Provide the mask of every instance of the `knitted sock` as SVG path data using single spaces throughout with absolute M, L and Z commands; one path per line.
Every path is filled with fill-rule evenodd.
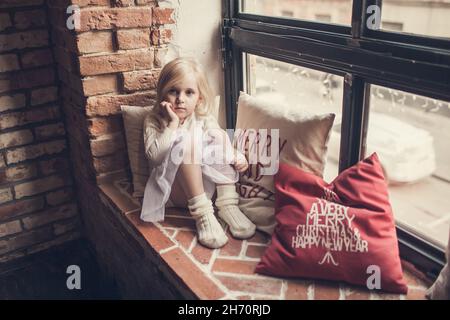
M 213 249 L 221 247 L 227 243 L 228 239 L 222 227 L 214 215 L 214 209 L 211 200 L 207 198 L 206 194 L 203 193 L 188 200 L 188 208 L 193 218 L 195 219 L 199 242 L 205 246 Z
M 217 197 L 215 204 L 218 208 L 218 213 L 219 217 L 225 221 L 229 225 L 231 234 L 236 238 L 241 239 L 246 239 L 251 237 L 255 234 L 256 227 L 242 212 L 238 207 L 239 197 L 234 184 L 230 184 L 228 185 L 221 185 L 217 186 Z

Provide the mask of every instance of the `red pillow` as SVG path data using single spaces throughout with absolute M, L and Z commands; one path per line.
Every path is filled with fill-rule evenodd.
M 332 183 L 328 184 L 321 178 L 284 163 L 280 163 L 279 172 L 274 176 L 275 190 L 275 210 L 277 225 L 273 234 L 271 244 L 264 254 L 255 271 L 262 274 L 286 277 L 297 277 L 316 278 L 341 281 L 366 286 L 369 278 L 370 288 L 397 293 L 407 294 L 407 286 L 403 276 L 399 254 L 394 218 L 388 197 L 387 186 L 378 157 L 375 153 L 369 157 L 341 173 Z

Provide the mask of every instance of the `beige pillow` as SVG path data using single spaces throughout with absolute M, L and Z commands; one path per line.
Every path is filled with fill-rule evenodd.
M 143 197 L 145 188 L 151 169 L 150 164 L 145 155 L 145 150 L 143 138 L 143 123 L 145 118 L 153 107 L 129 106 L 123 105 L 121 107 L 124 124 L 129 159 L 132 176 L 133 188 L 134 188 L 133 197 Z
M 331 113 L 320 115 L 309 114 L 300 108 L 294 108 L 282 102 L 278 104 L 253 97 L 245 93 L 241 92 L 239 99 L 238 106 L 236 129 L 234 139 L 235 146 L 243 152 L 249 162 L 249 169 L 239 178 L 238 189 L 240 196 L 239 207 L 255 224 L 259 230 L 271 234 L 276 224 L 274 216 L 274 182 L 273 178 L 278 169 L 278 162 L 284 162 L 321 177 L 326 163 L 327 146 L 335 115 Z M 249 129 L 254 129 L 255 133 L 260 132 L 260 138 L 257 142 L 251 135 Z M 270 129 L 279 129 L 278 149 L 277 147 L 276 134 Z M 264 139 L 267 135 L 259 129 L 266 129 L 267 134 L 271 136 L 270 140 Z M 258 163 L 252 163 L 252 157 L 256 158 Z M 256 149 L 256 157 L 250 154 Z M 280 150 L 278 160 L 276 150 Z

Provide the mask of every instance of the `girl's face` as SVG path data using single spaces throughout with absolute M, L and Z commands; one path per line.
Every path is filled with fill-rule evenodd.
M 180 120 L 180 123 L 183 123 L 186 118 L 193 113 L 197 105 L 201 99 L 195 76 L 191 74 L 184 77 L 179 83 L 174 86 L 170 88 L 164 100 L 171 103 L 172 107 L 172 110 L 176 113 Z

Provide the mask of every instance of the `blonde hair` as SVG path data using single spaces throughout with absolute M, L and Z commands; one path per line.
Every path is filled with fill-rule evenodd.
M 198 61 L 193 58 L 183 57 L 179 57 L 166 64 L 162 69 L 158 78 L 156 103 L 149 115 L 157 124 L 160 130 L 163 130 L 162 119 L 169 120 L 160 105 L 171 88 L 175 86 L 185 78 L 187 74 L 192 73 L 196 79 L 200 100 L 194 111 L 197 116 L 206 116 L 210 114 L 212 109 L 212 105 L 214 97 L 211 89 L 208 83 L 206 75 L 202 67 Z

